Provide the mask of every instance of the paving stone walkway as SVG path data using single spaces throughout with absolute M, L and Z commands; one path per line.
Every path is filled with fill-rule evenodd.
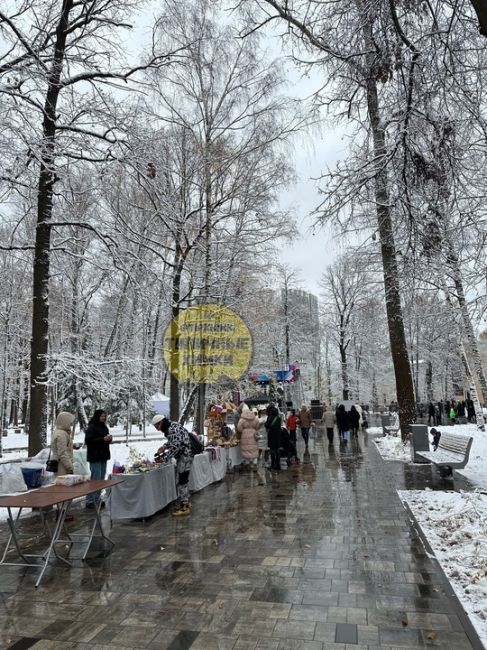
M 429 467 L 412 467 L 382 461 L 370 436 L 360 434 L 358 441 L 341 450 L 337 442 L 330 448 L 319 431 L 302 466 L 264 476 L 265 482 L 249 472 L 237 473 L 195 495 L 191 518 L 174 520 L 168 510 L 145 522 L 114 523 L 111 535 L 117 546 L 108 558 L 99 552 L 84 566 L 78 561 L 72 569 L 52 566 L 38 589 L 34 589 L 35 571 L 7 566 L 0 571 L 0 648 L 113 650 L 145 648 L 152 650 L 383 650 L 438 648 L 445 650 L 471 650 L 479 647 L 464 627 L 458 605 L 436 562 L 430 558 L 397 496 L 396 489 L 430 487 L 449 488 Z M 74 508 L 75 520 L 70 529 L 83 528 L 84 511 Z M 2 523 L 2 540 L 7 527 Z

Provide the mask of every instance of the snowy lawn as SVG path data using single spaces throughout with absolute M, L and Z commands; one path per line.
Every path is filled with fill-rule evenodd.
M 146 429 L 146 438 L 142 441 L 143 433 L 136 427 L 132 427 L 132 435 L 128 437 L 128 446 L 126 444 L 126 433 L 123 427 L 113 427 L 109 429 L 114 439 L 112 446 L 112 461 L 116 460 L 122 464 L 125 462 L 128 456 L 128 447 L 133 446 L 141 451 L 149 453 L 151 459 L 155 451 L 161 446 L 162 434 L 155 429 L 151 424 L 147 424 Z M 28 438 L 27 434 L 21 433 L 14 433 L 14 429 L 8 429 L 8 435 L 2 438 L 2 461 L 25 459 L 27 456 Z M 84 432 L 76 431 L 74 438 L 74 443 L 84 444 Z M 48 441 L 49 443 L 51 433 L 49 430 L 48 435 Z
M 427 491 L 398 491 L 400 498 L 408 504 L 415 518 L 422 529 L 435 555 L 443 569 L 483 643 L 487 648 L 487 495 L 476 492 L 470 493 Z
M 468 463 L 465 468 L 457 471 L 471 482 L 483 489 L 487 490 L 487 432 L 479 431 L 475 424 L 466 424 L 441 427 L 435 427 L 440 431 L 473 437 L 473 442 Z M 410 446 L 409 443 L 403 444 L 400 437 L 387 436 L 375 439 L 374 442 L 382 456 L 386 460 L 392 460 L 404 462 L 411 462 Z M 381 428 L 372 428 L 367 431 L 372 435 L 382 433 Z M 429 436 L 430 444 L 431 446 L 431 436 Z
M 428 489 L 424 491 L 399 491 L 402 500 L 407 503 L 423 532 L 483 643 L 487 646 L 487 496 L 480 491 L 487 489 L 487 433 L 478 430 L 475 424 L 436 427 L 439 431 L 474 437 L 468 464 L 463 470 L 457 470 L 478 488 L 475 492 L 467 493 L 433 491 Z M 384 459 L 411 463 L 410 446 L 408 442 L 405 446 L 399 437 L 385 436 L 373 440 Z M 382 429 L 369 429 L 369 434 L 382 434 Z

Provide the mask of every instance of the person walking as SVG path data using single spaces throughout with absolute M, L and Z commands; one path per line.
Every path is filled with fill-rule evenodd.
M 312 419 L 310 411 L 306 405 L 302 405 L 299 413 L 298 420 L 301 431 L 301 434 L 305 444 L 305 450 L 308 451 L 309 437 L 309 431 L 312 425 Z
M 342 403 L 338 407 L 336 417 L 339 434 L 342 439 L 345 438 L 345 434 L 350 431 L 350 422 L 349 415 L 345 409 L 345 407 Z
M 435 423 L 435 407 L 432 401 L 430 401 L 428 407 L 428 425 L 430 425 L 431 427 L 432 422 Z
M 289 414 L 287 418 L 286 424 L 289 435 L 290 441 L 296 451 L 296 461 L 299 462 L 299 459 L 297 455 L 297 428 L 298 420 L 295 409 L 291 409 Z
M 281 431 L 281 416 L 276 406 L 270 405 L 268 409 L 268 416 L 265 425 L 268 435 L 268 445 L 270 449 L 271 457 L 271 469 L 278 471 L 281 469 L 280 464 Z
M 88 424 L 85 434 L 85 444 L 87 448 L 87 460 L 90 464 L 91 480 L 104 480 L 106 475 L 107 466 L 107 462 L 110 458 L 110 444 L 112 441 L 112 437 L 106 424 L 107 413 L 101 409 L 96 409 Z M 101 491 L 94 494 L 87 495 L 85 504 L 87 508 L 94 508 L 98 506 L 101 498 Z M 105 503 L 101 503 L 101 508 L 105 507 Z
M 177 480 L 177 496 L 176 507 L 172 514 L 177 517 L 182 516 L 189 515 L 191 510 L 189 487 L 189 476 L 194 457 L 188 431 L 183 426 L 176 422 L 172 422 L 162 414 L 157 414 L 152 418 L 152 423 L 156 429 L 165 435 L 167 441 L 163 446 L 158 449 L 157 454 L 166 453 L 168 458 L 174 458 L 176 462 Z
M 454 401 L 452 400 L 450 409 L 449 413 L 449 417 L 451 422 L 451 424 L 455 424 L 456 422 L 457 413 L 455 408 Z
M 457 409 L 457 416 L 459 419 L 460 423 L 464 423 L 463 422 L 466 416 L 466 405 L 465 401 L 460 401 L 462 402 L 458 402 Z
M 356 436 L 358 436 L 358 434 L 360 423 L 360 415 L 354 404 L 352 405 L 350 411 L 349 417 L 351 433 Z
M 326 433 L 328 440 L 329 444 L 332 445 L 334 437 L 334 426 L 336 422 L 336 417 L 330 406 L 330 408 L 325 408 L 322 417 L 322 421 L 326 429 Z
M 258 430 L 262 426 L 257 416 L 249 409 L 247 405 L 244 405 L 237 427 L 237 432 L 240 438 L 240 447 L 244 461 L 250 465 L 252 469 L 256 468 L 259 455 L 258 436 Z
M 260 428 L 258 429 L 257 442 L 259 451 L 258 458 L 259 462 L 258 464 L 265 467 L 266 457 L 266 453 L 268 449 L 267 433 L 265 429 L 265 423 L 267 419 L 267 415 L 265 409 L 259 409 L 257 414 L 260 424 Z

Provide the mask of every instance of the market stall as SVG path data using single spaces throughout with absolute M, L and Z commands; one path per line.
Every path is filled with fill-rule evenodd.
M 228 449 L 221 447 L 215 447 L 195 456 L 190 475 L 189 485 L 192 492 L 198 491 L 210 484 L 219 481 L 223 479 L 227 471 L 228 455 Z
M 123 474 L 124 482 L 118 489 L 110 494 L 108 501 L 111 519 L 133 519 L 149 517 L 162 509 L 176 499 L 175 467 L 171 464 L 157 467 L 144 472 Z M 121 474 L 112 474 L 109 478 L 117 478 Z

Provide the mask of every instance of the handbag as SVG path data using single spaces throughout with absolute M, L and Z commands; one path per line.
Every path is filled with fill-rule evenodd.
M 48 459 L 46 463 L 46 471 L 56 473 L 58 472 L 59 461 L 55 459 L 51 459 L 51 450 L 50 450 Z
M 188 432 L 189 441 L 191 449 L 191 452 L 193 456 L 198 455 L 203 453 L 204 449 L 204 447 L 197 437 L 194 433 Z

